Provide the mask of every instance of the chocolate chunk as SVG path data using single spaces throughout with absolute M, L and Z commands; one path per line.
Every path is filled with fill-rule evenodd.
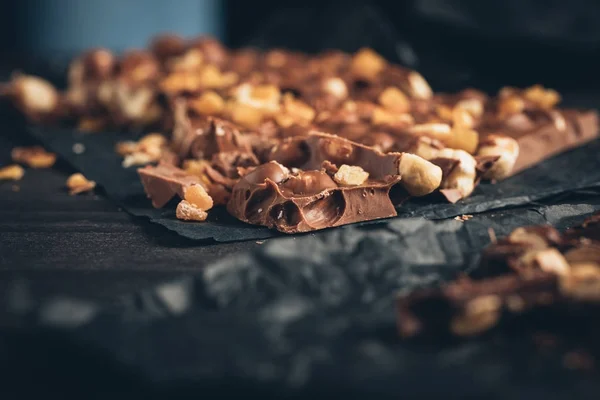
M 391 217 L 396 215 L 395 207 L 390 197 L 390 191 L 401 180 L 398 175 L 379 180 L 368 180 L 365 184 L 351 187 L 340 187 L 323 171 L 302 171 L 296 174 L 291 173 L 279 163 L 272 161 L 258 167 L 240 179 L 233 189 L 231 198 L 227 206 L 229 212 L 240 220 L 253 224 L 263 225 L 287 233 L 304 232 L 368 220 Z
M 138 173 L 147 195 L 152 201 L 153 206 L 157 208 L 161 208 L 169 202 L 176 194 L 183 199 L 183 194 L 184 188 L 193 184 L 202 184 L 200 178 L 189 174 L 185 171 L 170 164 L 160 162 L 157 166 L 148 166 L 138 169 Z

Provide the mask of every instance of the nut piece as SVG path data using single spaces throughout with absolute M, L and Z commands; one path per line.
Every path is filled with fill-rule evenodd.
M 521 98 L 515 95 L 512 95 L 505 98 L 500 99 L 498 105 L 498 117 L 502 119 L 506 118 L 511 115 L 518 114 L 524 111 L 525 107 L 525 101 Z
M 465 307 L 462 313 L 451 321 L 450 328 L 451 332 L 459 336 L 469 336 L 478 334 L 487 331 L 496 324 L 500 317 L 500 311 L 502 304 L 501 299 L 495 295 L 485 295 L 471 300 Z
M 519 258 L 518 263 L 519 267 L 524 268 L 524 271 L 529 271 L 540 270 L 558 275 L 567 275 L 570 271 L 570 267 L 564 256 L 555 248 L 550 248 L 542 250 L 535 250 L 529 251 Z
M 49 168 L 53 166 L 57 158 L 56 154 L 47 152 L 42 146 L 34 146 L 32 147 L 16 147 L 12 149 L 11 154 L 12 160 L 17 163 L 26 165 L 32 168 Z
M 159 160 L 167 146 L 167 140 L 163 135 L 156 133 L 151 133 L 141 138 L 138 142 L 126 141 L 117 143 L 116 148 L 117 153 L 125 157 L 122 164 L 124 168 L 127 168 L 136 165 L 142 165 Z
M 24 175 L 25 171 L 24 170 L 21 166 L 15 164 L 0 168 L 0 180 L 21 180 Z
M 353 57 L 350 66 L 351 71 L 356 77 L 367 80 L 374 80 L 377 76 L 385 67 L 387 63 L 385 59 L 378 54 L 374 50 L 367 48 L 360 49 Z
M 381 105 L 388 110 L 400 113 L 406 113 L 410 111 L 410 102 L 407 96 L 399 89 L 395 87 L 389 87 L 379 94 L 378 100 Z
M 224 110 L 225 104 L 223 98 L 213 91 L 207 91 L 197 98 L 189 101 L 189 108 L 196 112 L 200 114 L 209 115 L 216 115 L 220 113 Z
M 355 186 L 363 184 L 368 178 L 369 173 L 365 171 L 359 166 L 351 166 L 343 164 L 335 174 L 334 179 L 338 184 L 346 186 Z
M 202 185 L 196 184 L 189 186 L 184 189 L 184 200 L 201 210 L 206 211 L 213 207 L 213 200 L 208 194 Z
M 410 195 L 415 196 L 424 196 L 434 191 L 440 186 L 442 179 L 442 171 L 440 167 L 416 155 L 404 152 L 401 156 L 398 170 L 402 179 L 400 182 Z
M 547 110 L 551 109 L 558 104 L 561 100 L 559 93 L 554 90 L 550 89 L 546 89 L 540 85 L 534 85 L 524 90 L 523 95 L 524 98 L 529 101 L 541 108 Z
M 427 100 L 433 98 L 433 92 L 430 86 L 423 76 L 419 73 L 415 71 L 411 71 L 407 76 L 409 93 L 412 97 L 416 99 Z
M 419 137 L 414 150 L 411 152 L 427 160 L 430 160 L 436 158 L 440 150 L 444 147 L 442 143 L 433 139 L 429 137 L 423 136 L 424 137 Z
M 587 301 L 596 302 L 600 301 L 600 265 L 593 263 L 577 263 L 571 265 L 571 269 L 569 273 L 560 277 L 560 283 L 559 281 L 560 290 L 563 294 L 579 301 Z
M 263 119 L 263 113 L 259 110 L 255 108 L 241 103 L 229 102 L 226 106 L 227 111 L 233 121 L 247 128 L 257 128 L 261 123 Z
M 16 74 L 13 78 L 6 91 L 16 107 L 30 119 L 36 121 L 50 116 L 57 110 L 59 103 L 59 95 L 54 86 L 47 81 L 38 77 L 20 74 Z
M 493 134 L 487 136 L 481 144 L 477 153 L 478 156 L 498 156 L 500 157 L 496 162 L 491 169 L 486 172 L 483 176 L 484 179 L 489 179 L 500 180 L 508 177 L 511 173 L 519 155 L 519 147 L 518 142 L 514 139 L 506 136 Z
M 348 97 L 348 89 L 344 81 L 341 78 L 335 77 L 326 79 L 323 83 L 323 91 L 339 99 L 344 99 Z
M 460 194 L 460 198 L 468 197 L 473 191 L 475 187 L 476 171 L 476 160 L 470 154 L 463 150 L 447 149 L 441 149 L 436 158 L 444 158 L 458 161 L 458 165 L 451 171 L 449 175 L 444 178 L 441 184 L 441 188 L 455 190 Z
M 470 98 L 468 99 L 463 99 L 456 103 L 455 108 L 461 109 L 467 111 L 472 117 L 476 118 L 480 118 L 483 114 L 484 110 L 484 106 L 482 101 L 478 99 L 474 98 Z
M 196 207 L 185 200 L 183 200 L 177 205 L 176 212 L 176 218 L 181 220 L 188 221 L 205 221 L 209 215 L 206 212 Z
M 90 181 L 85 178 L 81 173 L 75 173 L 68 178 L 66 182 L 66 186 L 69 190 L 69 195 L 75 195 L 81 193 L 90 191 L 94 189 L 96 185 L 95 181 Z
M 519 227 L 512 232 L 508 237 L 508 241 L 513 244 L 518 244 L 526 247 L 532 250 L 542 250 L 548 248 L 549 244 L 546 238 L 536 232 L 529 229 L 523 227 Z
M 450 125 L 443 123 L 426 123 L 424 124 L 418 124 L 411 127 L 408 131 L 409 134 L 420 136 L 427 136 L 434 139 L 439 140 L 443 142 L 450 139 L 452 135 L 452 130 Z
M 411 126 L 414 122 L 413 118 L 410 114 L 404 113 L 399 113 L 391 112 L 383 108 L 377 107 L 373 109 L 371 117 L 371 122 L 375 125 L 387 125 L 397 127 L 407 127 Z
M 239 103 L 267 112 L 274 112 L 278 111 L 280 106 L 281 94 L 279 88 L 273 85 L 258 85 L 254 86 L 248 83 L 245 83 L 234 89 L 233 94 L 235 98 Z

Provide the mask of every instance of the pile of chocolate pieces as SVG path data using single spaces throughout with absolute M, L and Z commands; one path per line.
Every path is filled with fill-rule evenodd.
M 283 50 L 228 49 L 211 37 L 188 40 L 168 34 L 155 38 L 147 50 L 129 51 L 118 57 L 106 49 L 92 49 L 73 61 L 69 69 L 67 89 L 60 91 L 39 77 L 17 74 L 1 91 L 30 121 L 41 124 L 71 126 L 81 131 L 98 132 L 109 130 L 154 132 L 137 142 L 120 142 L 116 150 L 125 157 L 124 167 L 143 166 L 138 172 L 154 207 L 164 207 L 175 195 L 182 199 L 176 210 L 179 219 L 203 221 L 212 205 L 225 205 L 233 216 L 248 223 L 262 225 L 287 233 L 304 232 L 361 221 L 396 216 L 396 208 L 411 197 L 438 196 L 454 203 L 470 195 L 480 180 L 501 180 L 561 152 L 597 138 L 598 121 L 596 112 L 555 108 L 561 99 L 558 93 L 538 85 L 525 89 L 504 87 L 494 98 L 472 88 L 453 94 L 435 94 L 420 73 L 388 62 L 372 50 L 364 48 L 351 55 L 333 50 L 311 55 Z

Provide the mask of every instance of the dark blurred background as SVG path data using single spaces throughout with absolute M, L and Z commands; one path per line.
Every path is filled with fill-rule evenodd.
M 364 45 L 373 46 L 390 59 L 420 70 L 437 90 L 455 90 L 470 84 L 491 91 L 508 84 L 521 86 L 540 82 L 564 91 L 594 92 L 600 89 L 596 75 L 600 64 L 597 50 L 600 44 L 600 2 L 593 0 L 509 0 L 497 1 L 463 0 L 329 1 L 288 2 L 265 0 L 21 0 L 0 2 L 0 47 L 5 65 L 32 66 L 43 69 L 48 65 L 58 65 L 83 48 L 102 45 L 117 50 L 144 46 L 149 37 L 159 32 L 169 31 L 188 36 L 203 33 L 214 35 L 234 47 L 247 45 L 288 47 L 308 51 L 317 51 L 325 47 L 337 47 L 352 50 Z

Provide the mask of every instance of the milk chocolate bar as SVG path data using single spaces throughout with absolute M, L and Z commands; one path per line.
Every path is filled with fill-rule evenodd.
M 302 232 L 368 220 L 391 217 L 397 215 L 395 207 L 410 197 L 429 194 L 439 186 L 442 176 L 441 169 L 421 158 L 408 153 L 392 153 L 384 154 L 371 148 L 331 135 L 314 132 L 303 138 L 291 138 L 272 148 L 269 155 L 271 161 L 256 168 L 244 175 L 234 187 L 227 208 L 232 215 L 245 222 L 272 227 L 287 233 Z

